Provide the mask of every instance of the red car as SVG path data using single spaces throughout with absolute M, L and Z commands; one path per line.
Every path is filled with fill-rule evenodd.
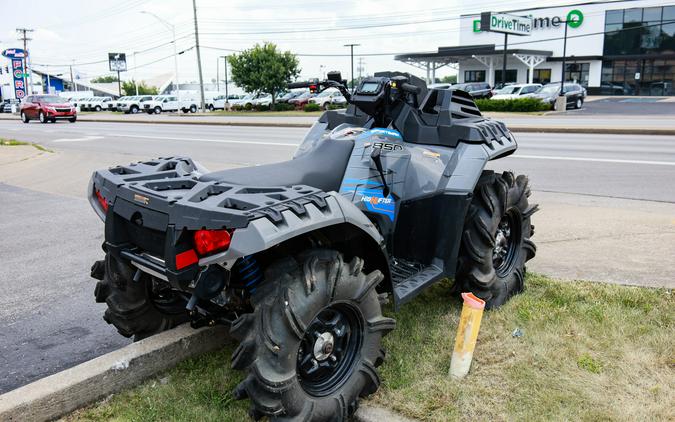
M 51 95 L 30 95 L 22 103 L 20 109 L 21 119 L 25 124 L 34 119 L 38 119 L 41 123 L 54 122 L 58 119 L 65 119 L 72 123 L 76 122 L 77 116 L 77 112 L 74 106 L 59 96 Z
M 317 95 L 309 92 L 305 92 L 299 96 L 288 101 L 288 103 L 294 105 L 297 109 L 301 109 L 302 108 L 308 103 L 310 98 L 312 98 L 316 96 Z

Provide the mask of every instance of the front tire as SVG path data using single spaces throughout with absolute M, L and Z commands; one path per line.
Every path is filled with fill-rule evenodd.
M 133 114 L 134 114 L 138 113 L 139 109 L 139 107 L 135 105 L 132 105 L 130 108 L 130 113 Z
M 162 112 L 162 111 L 161 107 L 157 106 L 154 109 L 154 114 L 161 114 Z
M 102 111 L 102 107 L 100 106 L 96 106 L 95 109 L 95 111 L 99 112 Z
M 197 111 L 197 107 L 195 105 L 191 105 L 189 111 L 192 113 L 196 113 Z
M 74 117 L 68 119 L 69 122 L 71 123 L 75 123 L 77 119 L 76 116 L 72 116 Z
M 48 123 L 49 119 L 47 117 L 44 112 L 40 111 L 38 117 L 39 121 L 44 124 Z
M 510 171 L 498 175 L 491 171 L 484 171 L 475 189 L 469 209 L 466 216 L 463 230 L 454 288 L 457 293 L 469 291 L 486 301 L 486 308 L 494 308 L 503 304 L 513 295 L 521 292 L 524 288 L 525 262 L 535 256 L 536 247 L 530 238 L 534 232 L 530 217 L 537 209 L 536 205 L 529 205 L 528 199 L 530 192 L 528 178 L 524 175 L 515 176 Z
M 349 263 L 344 262 L 341 254 L 335 251 L 314 249 L 303 254 L 297 259 L 289 258 L 272 265 L 265 273 L 266 283 L 253 295 L 254 312 L 240 317 L 232 325 L 231 334 L 241 342 L 232 355 L 232 368 L 246 371 L 248 375 L 234 391 L 236 399 L 250 398 L 252 403 L 250 415 L 256 420 L 266 416 L 276 419 L 311 421 L 345 421 L 356 411 L 359 398 L 374 393 L 381 383 L 376 368 L 383 362 L 384 352 L 381 347 L 381 338 L 395 327 L 395 321 L 382 316 L 380 301 L 375 288 L 383 278 L 382 272 L 376 270 L 367 275 L 362 271 L 364 261 L 356 257 Z
M 159 289 L 150 276 L 143 273 L 138 281 L 133 280 L 136 269 L 107 254 L 105 260 L 96 262 L 92 268 L 92 277 L 99 279 L 95 289 L 95 298 L 97 303 L 106 303 L 108 307 L 103 317 L 106 322 L 116 327 L 119 333 L 126 337 L 132 337 L 136 341 L 167 330 L 188 321 L 189 317 L 185 307 L 185 301 L 170 291 Z

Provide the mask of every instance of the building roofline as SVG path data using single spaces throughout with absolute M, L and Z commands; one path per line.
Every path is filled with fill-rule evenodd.
M 479 45 L 458 46 L 448 47 L 439 47 L 437 52 L 425 52 L 400 54 L 395 56 L 394 59 L 399 61 L 412 60 L 435 59 L 457 59 L 475 56 L 476 55 L 503 55 L 505 50 L 496 49 L 494 44 L 481 44 Z M 542 50 L 518 49 L 507 49 L 505 54 L 520 54 L 535 55 L 549 57 L 553 55 L 553 51 Z

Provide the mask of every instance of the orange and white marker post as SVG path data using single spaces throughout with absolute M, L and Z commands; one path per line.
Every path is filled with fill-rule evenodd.
M 470 368 L 485 305 L 485 301 L 477 297 L 471 293 L 462 293 L 461 295 L 464 301 L 455 342 L 454 350 L 452 354 L 450 369 L 449 373 L 452 378 L 460 379 L 468 374 Z

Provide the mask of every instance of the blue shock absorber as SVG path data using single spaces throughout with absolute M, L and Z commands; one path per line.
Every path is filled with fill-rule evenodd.
M 235 264 L 234 269 L 237 271 L 239 284 L 250 293 L 254 292 L 256 288 L 263 279 L 263 275 L 257 260 L 252 256 L 244 256 Z

